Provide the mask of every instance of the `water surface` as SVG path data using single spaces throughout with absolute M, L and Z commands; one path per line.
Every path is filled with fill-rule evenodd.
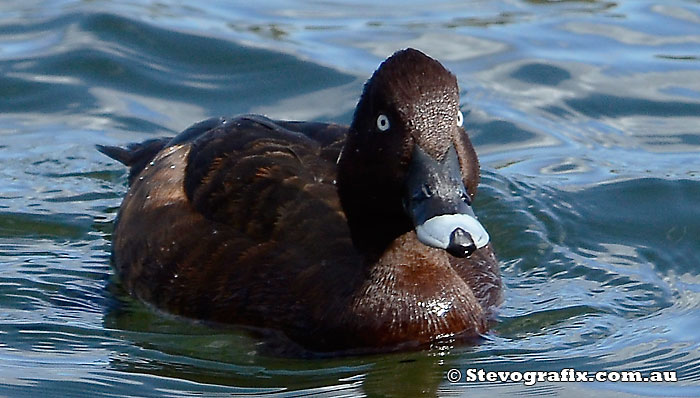
M 700 4 L 696 1 L 486 1 L 390 2 L 354 2 L 273 1 L 244 7 L 220 0 L 199 4 L 175 1 L 11 1 L 0 5 L 0 396 L 160 397 L 258 395 L 285 396 L 512 396 L 700 396 L 700 27 Z M 482 162 L 482 183 L 475 207 L 493 240 L 507 288 L 497 324 L 481 344 L 398 354 L 315 360 L 274 357 L 261 352 L 259 341 L 239 330 L 213 328 L 159 314 L 126 296 L 109 266 L 111 224 L 126 188 L 126 170 L 94 150 L 94 144 L 117 145 L 174 133 L 206 117 L 255 112 L 275 117 L 348 123 L 363 83 L 384 57 L 405 46 L 415 46 L 440 60 L 459 77 L 466 126 Z M 678 383 L 539 383 L 529 388 L 521 383 L 449 383 L 444 376 L 449 368 L 506 371 L 610 370 L 677 371 Z

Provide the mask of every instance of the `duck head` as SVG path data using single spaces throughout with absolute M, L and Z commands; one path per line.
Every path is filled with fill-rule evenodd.
M 428 246 L 443 249 L 453 256 L 466 257 L 489 242 L 489 235 L 476 217 L 471 206 L 479 180 L 479 166 L 476 154 L 463 127 L 463 116 L 459 109 L 459 92 L 456 78 L 437 61 L 414 49 L 406 49 L 397 52 L 383 62 L 366 84 L 357 106 L 343 150 L 338 160 L 338 185 L 339 193 L 355 245 L 366 254 L 379 255 L 398 236 L 414 230 L 420 242 Z

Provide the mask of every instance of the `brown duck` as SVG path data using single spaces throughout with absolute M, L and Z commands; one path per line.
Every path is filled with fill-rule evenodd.
M 399 51 L 383 62 L 366 84 L 350 127 L 331 124 L 271 120 L 259 115 L 212 119 L 196 124 L 175 137 L 151 140 L 125 148 L 98 146 L 100 151 L 130 167 L 129 189 L 119 211 L 113 236 L 112 260 L 122 283 L 131 294 L 164 310 L 191 318 L 277 330 L 313 351 L 385 350 L 424 345 L 447 336 L 474 337 L 487 331 L 490 309 L 500 302 L 501 286 L 498 266 L 487 233 L 470 208 L 479 183 L 479 166 L 476 154 L 463 128 L 456 78 L 437 61 L 414 49 Z

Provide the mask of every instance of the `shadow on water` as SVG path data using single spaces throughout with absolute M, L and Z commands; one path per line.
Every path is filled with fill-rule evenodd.
M 295 357 L 295 353 L 279 355 L 274 344 L 292 344 L 288 341 L 271 342 L 258 333 L 224 325 L 209 325 L 186 319 L 171 316 L 155 311 L 128 297 L 118 284 L 111 284 L 110 290 L 121 302 L 106 313 L 104 320 L 105 329 L 118 336 L 129 345 L 120 349 L 121 354 L 110 357 L 110 368 L 116 371 L 149 375 L 177 380 L 185 380 L 208 385 L 227 386 L 256 392 L 289 390 L 290 395 L 303 394 L 334 396 L 343 392 L 378 397 L 435 396 L 443 380 L 452 347 L 449 342 L 427 350 L 386 354 L 324 358 Z M 290 390 L 281 386 L 294 386 Z

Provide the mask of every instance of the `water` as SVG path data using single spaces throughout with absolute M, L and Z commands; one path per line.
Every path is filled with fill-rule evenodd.
M 394 396 L 700 396 L 700 118 L 700 4 L 696 1 L 448 1 L 407 3 L 279 1 L 242 7 L 218 0 L 203 5 L 176 1 L 12 1 L 0 5 L 0 396 L 160 397 L 257 395 Z M 126 189 L 125 170 L 93 149 L 94 144 L 116 145 L 174 133 L 205 117 L 256 112 L 276 117 L 348 122 L 364 81 L 385 56 L 410 44 L 442 60 L 459 78 L 466 124 L 480 156 L 484 174 L 476 208 L 493 239 L 507 289 L 498 324 L 482 344 L 471 347 L 346 358 L 309 360 L 269 356 L 259 351 L 259 342 L 237 329 L 215 329 L 155 313 L 123 293 L 109 266 L 110 235 L 116 210 Z M 506 371 L 610 370 L 677 371 L 678 383 L 510 383 L 448 382 L 444 376 L 449 368 Z

